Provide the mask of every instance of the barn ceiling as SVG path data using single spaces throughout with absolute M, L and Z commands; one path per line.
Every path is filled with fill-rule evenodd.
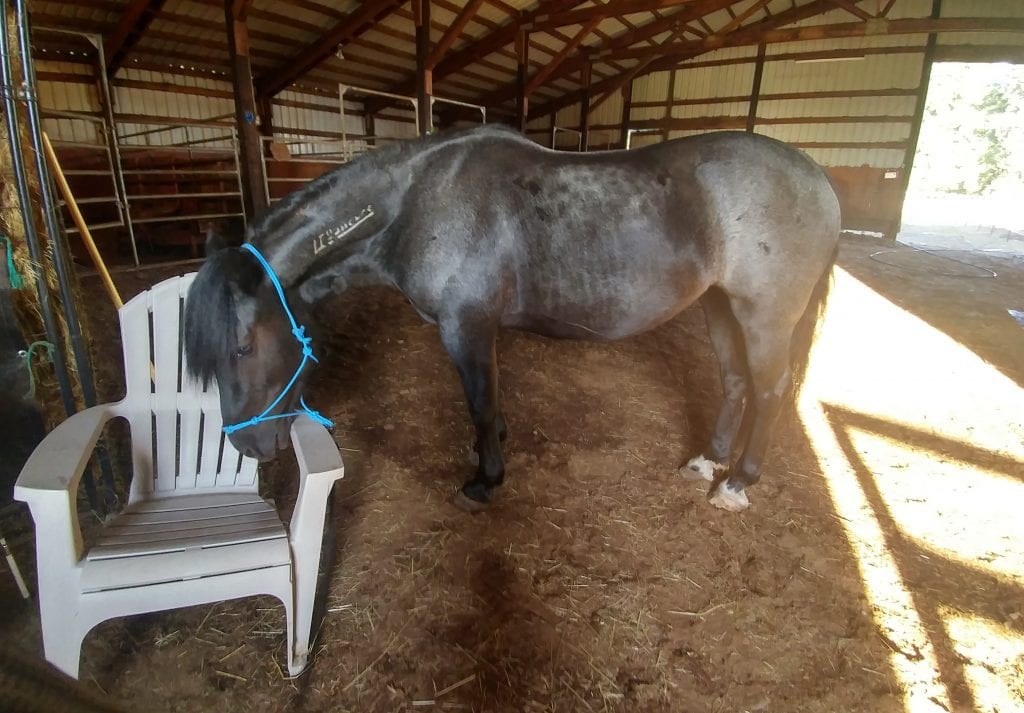
M 762 41 L 786 41 L 785 28 L 838 10 L 844 20 L 830 25 L 824 37 L 845 37 L 874 33 L 900 13 L 901 0 L 546 0 L 432 0 L 430 17 L 434 95 L 512 110 L 516 96 L 516 36 L 527 32 L 530 116 L 545 115 L 578 100 L 586 72 L 590 72 L 592 97 L 616 91 L 636 76 L 667 68 L 724 46 L 755 45 Z M 232 0 L 246 18 L 256 93 L 273 96 L 287 87 L 336 93 L 338 82 L 407 95 L 415 92 L 415 27 L 411 3 L 404 0 L 322 0 Z M 70 28 L 102 35 L 111 74 L 125 67 L 229 79 L 224 0 L 33 0 L 30 4 L 36 28 L 36 50 L 42 58 L 87 61 L 91 51 L 88 44 L 41 28 Z
M 433 0 L 431 7 L 431 40 L 435 49 L 434 90 L 436 95 L 498 107 L 511 107 L 516 95 L 516 34 L 522 29 L 529 33 L 529 72 L 532 78 L 531 107 L 540 108 L 573 101 L 587 66 L 597 92 L 613 90 L 653 65 L 680 61 L 723 45 L 756 44 L 759 34 L 830 11 L 844 9 L 853 23 L 885 16 L 895 3 L 891 0 L 627 0 L 615 2 L 560 0 Z M 258 93 L 274 94 L 289 86 L 336 89 L 338 81 L 401 94 L 412 94 L 415 86 L 415 28 L 410 3 L 397 0 L 322 2 L 311 0 L 235 0 L 247 8 L 252 67 Z M 230 74 L 222 0 L 79 0 L 75 2 L 36 0 L 29 3 L 36 28 L 71 28 L 103 36 L 108 64 L 114 72 L 125 67 L 229 78 Z M 37 34 L 37 53 L 49 59 L 82 61 L 90 57 L 89 44 L 40 30 Z

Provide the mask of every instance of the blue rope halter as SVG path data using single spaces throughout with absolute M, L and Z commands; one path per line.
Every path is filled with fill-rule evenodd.
M 241 429 L 263 422 L 306 414 L 315 421 L 327 427 L 333 427 L 334 423 L 309 407 L 300 395 L 301 410 L 267 416 L 277 406 L 294 385 L 303 369 L 309 361 L 318 362 L 311 345 L 312 339 L 305 334 L 305 327 L 298 325 L 288 305 L 283 288 L 271 265 L 252 243 L 242 244 L 242 249 L 247 250 L 257 259 L 266 272 L 277 293 L 285 313 L 292 327 L 291 332 L 302 347 L 303 358 L 291 379 L 281 392 L 261 414 L 240 423 L 223 427 L 224 433 L 229 435 Z

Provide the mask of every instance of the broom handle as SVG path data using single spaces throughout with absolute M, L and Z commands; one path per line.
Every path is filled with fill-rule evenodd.
M 47 134 L 43 132 L 42 136 L 46 158 L 53 172 L 68 209 L 111 299 L 118 311 L 124 304 L 108 271 L 105 263 L 82 216 L 62 170 Z

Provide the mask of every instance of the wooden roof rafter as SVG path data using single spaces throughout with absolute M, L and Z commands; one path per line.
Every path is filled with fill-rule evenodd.
M 687 43 L 694 50 L 691 55 L 664 54 L 669 47 L 680 47 L 683 43 L 660 46 L 656 49 L 623 47 L 606 49 L 593 54 L 594 59 L 620 59 L 627 58 L 637 60 L 641 63 L 627 72 L 595 84 L 591 89 L 593 95 L 598 96 L 594 107 L 605 101 L 615 92 L 636 77 L 648 73 L 673 68 L 683 61 L 725 45 L 725 38 L 740 33 L 755 33 L 780 27 L 822 14 L 835 9 L 830 0 L 814 0 L 809 3 L 792 8 L 755 23 L 738 27 L 725 36 L 713 33 L 698 42 L 706 49 L 697 50 L 696 43 Z M 579 101 L 578 93 L 570 93 L 543 106 L 535 107 L 530 116 L 534 117 L 547 115 Z M 698 20 L 720 8 L 699 14 Z
M 698 18 L 724 8 L 738 0 L 695 0 L 681 7 L 677 11 L 638 27 L 636 30 L 623 33 L 602 44 L 586 48 L 586 52 L 577 53 L 564 61 L 548 76 L 551 81 L 577 72 L 586 64 L 600 60 L 604 62 L 614 61 L 616 57 L 609 57 L 610 53 L 644 42 L 649 42 L 668 31 L 673 38 L 690 29 L 689 23 Z M 517 91 L 516 84 L 512 82 L 489 92 L 476 102 L 493 107 L 514 99 Z M 594 92 L 607 81 L 637 71 L 634 67 L 591 85 Z M 657 52 L 660 44 L 644 46 L 647 51 Z M 628 3 L 613 3 L 618 8 Z
M 256 80 L 258 94 L 266 96 L 272 96 L 277 94 L 325 59 L 334 54 L 339 46 L 356 38 L 371 28 L 403 4 L 406 0 L 366 0 L 359 7 L 336 24 L 327 32 L 278 69 Z
M 104 39 L 104 56 L 108 77 L 112 77 L 123 64 L 132 48 L 142 36 L 146 29 L 162 8 L 166 0 L 132 0 L 122 12 L 120 20 L 110 35 Z

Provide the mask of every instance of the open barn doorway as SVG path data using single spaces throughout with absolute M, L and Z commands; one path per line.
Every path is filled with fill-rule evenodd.
M 1024 188 L 1024 65 L 941 62 L 933 66 L 917 152 L 903 209 L 902 228 L 897 240 L 918 247 L 933 247 L 948 250 L 1006 251 L 1024 256 L 1024 214 L 1019 207 Z

